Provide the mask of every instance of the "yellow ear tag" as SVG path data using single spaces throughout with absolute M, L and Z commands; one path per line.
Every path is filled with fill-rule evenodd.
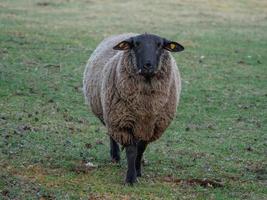
M 175 49 L 176 45 L 171 43 L 170 46 L 171 49 Z

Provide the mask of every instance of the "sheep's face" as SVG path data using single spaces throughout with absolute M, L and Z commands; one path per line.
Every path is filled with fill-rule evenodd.
M 147 77 L 151 77 L 155 75 L 159 69 L 160 62 L 160 58 L 164 51 L 167 50 L 172 52 L 176 52 L 183 51 L 184 47 L 176 42 L 170 41 L 164 38 L 162 38 L 158 36 L 150 34 L 144 34 L 133 37 L 132 37 L 117 44 L 113 49 L 118 50 L 131 50 L 134 52 L 136 63 L 136 72 L 141 75 Z

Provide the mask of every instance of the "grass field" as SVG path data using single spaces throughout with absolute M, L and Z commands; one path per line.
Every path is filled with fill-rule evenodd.
M 192 1 L 172 0 L 162 1 L 158 0 L 136 1 L 110 0 L 103 1 L 89 0 L 46 0 L 1 0 L 0 5 L 0 170 L 0 199 L 138 199 L 267 199 L 267 6 L 267 2 L 262 0 L 230 0 L 222 1 L 208 0 Z M 111 164 L 109 157 L 109 143 L 105 128 L 100 123 L 86 108 L 81 90 L 83 69 L 87 60 L 93 50 L 104 37 L 125 32 L 151 32 L 179 42 L 185 46 L 186 50 L 179 54 L 174 54 L 182 75 L 183 86 L 180 104 L 176 118 L 161 139 L 150 145 L 145 154 L 145 158 L 148 162 L 144 170 L 144 175 L 134 187 L 123 186 L 123 182 L 126 166 L 124 153 L 121 165 Z M 86 170 L 83 166 L 85 162 L 91 162 L 98 167 Z

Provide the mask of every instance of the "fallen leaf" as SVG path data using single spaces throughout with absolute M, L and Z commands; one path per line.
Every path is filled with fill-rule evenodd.
M 164 177 L 163 179 L 165 182 L 169 182 L 177 184 L 181 184 L 194 185 L 199 185 L 203 187 L 211 187 L 215 188 L 219 187 L 223 187 L 224 185 L 221 181 L 217 180 L 202 179 L 177 179 L 170 176 L 166 176 L 168 177 Z
M 94 169 L 98 167 L 98 166 L 93 164 L 93 163 L 90 162 L 84 163 L 83 162 L 75 166 L 71 169 L 73 172 L 78 173 L 78 174 L 83 173 L 85 174 Z
M 85 147 L 89 149 L 92 148 L 92 144 L 88 143 L 87 144 L 86 142 Z
M 103 141 L 99 140 L 97 140 L 96 143 L 98 145 L 103 145 Z

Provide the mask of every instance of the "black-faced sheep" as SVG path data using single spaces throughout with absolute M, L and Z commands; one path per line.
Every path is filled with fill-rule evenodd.
M 83 91 L 87 102 L 91 108 L 92 112 L 96 115 L 107 128 L 110 139 L 111 151 L 110 149 L 111 158 L 116 161 L 120 161 L 120 151 L 117 142 L 125 147 L 128 166 L 127 174 L 125 179 L 126 183 L 133 184 L 136 180 L 136 176 L 141 176 L 141 160 L 147 144 L 159 138 L 175 116 L 181 89 L 181 81 L 179 72 L 175 61 L 169 52 L 178 52 L 184 49 L 180 44 L 151 34 L 124 34 L 110 37 L 101 42 L 95 50 L 88 61 L 84 74 L 83 85 Z

